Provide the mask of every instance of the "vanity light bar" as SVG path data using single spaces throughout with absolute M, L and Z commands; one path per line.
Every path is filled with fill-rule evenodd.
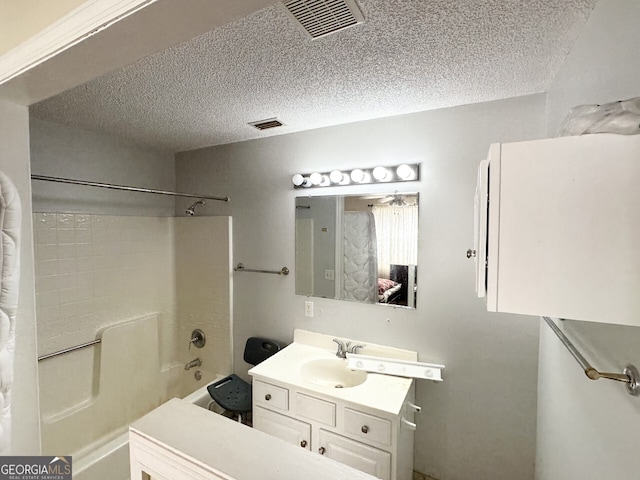
M 370 184 L 399 182 L 416 181 L 420 180 L 420 164 L 401 164 L 396 166 L 379 166 L 372 168 L 357 168 L 350 170 L 334 170 L 330 172 L 315 172 L 308 174 L 295 174 L 292 178 L 292 182 L 295 188 L 302 188 Z

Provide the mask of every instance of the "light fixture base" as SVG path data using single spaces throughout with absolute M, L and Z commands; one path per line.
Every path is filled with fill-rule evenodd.
M 295 189 L 302 189 L 318 187 L 323 187 L 355 185 L 379 184 L 420 181 L 420 164 L 404 164 L 392 166 L 378 166 L 370 168 L 356 168 L 349 170 L 333 170 L 329 172 L 315 172 L 304 174 L 297 173 L 293 175 L 292 182 Z

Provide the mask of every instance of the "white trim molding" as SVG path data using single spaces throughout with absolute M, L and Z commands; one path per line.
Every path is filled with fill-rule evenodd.
M 89 0 L 46 28 L 0 57 L 0 85 L 8 81 L 82 41 L 157 0 Z

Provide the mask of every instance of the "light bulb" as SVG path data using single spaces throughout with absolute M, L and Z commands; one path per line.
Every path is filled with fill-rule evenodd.
M 295 186 L 301 186 L 304 182 L 304 177 L 300 174 L 294 174 L 292 178 L 292 182 L 294 185 Z
M 350 176 L 351 180 L 357 183 L 361 183 L 365 176 L 363 171 L 360 169 L 355 169 L 351 171 Z
M 398 166 L 396 172 L 399 178 L 403 180 L 407 180 L 411 178 L 412 177 L 414 173 L 413 168 L 406 164 L 401 164 L 403 165 Z
M 376 180 L 381 181 L 386 181 L 390 179 L 390 173 L 388 169 L 384 167 L 378 166 L 373 169 L 373 176 Z
M 322 176 L 319 172 L 315 172 L 310 175 L 310 180 L 312 185 L 320 185 L 322 181 Z
M 339 170 L 332 170 L 330 174 L 330 178 L 331 182 L 336 183 L 340 183 L 343 179 L 343 173 Z

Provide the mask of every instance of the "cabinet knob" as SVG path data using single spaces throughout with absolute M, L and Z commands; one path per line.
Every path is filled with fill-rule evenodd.
M 271 398 L 271 394 L 266 394 L 264 398 L 265 398 L 266 401 L 270 401 L 272 397 Z
M 307 442 L 306 440 L 302 440 L 300 443 L 300 446 L 304 448 L 307 446 Z
M 361 427 L 361 429 L 362 433 L 363 433 L 367 434 L 369 430 L 369 427 L 365 425 Z
M 319 454 L 324 455 L 325 451 L 326 451 L 324 447 L 320 447 L 318 450 Z
M 476 250 L 472 249 L 468 249 L 466 253 L 467 258 L 477 257 L 476 256 Z

